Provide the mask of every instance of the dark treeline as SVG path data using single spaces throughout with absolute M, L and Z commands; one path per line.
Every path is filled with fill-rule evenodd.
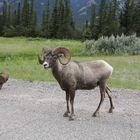
M 85 28 L 84 26 L 83 34 L 84 38 L 88 38 L 88 39 L 92 38 L 97 39 L 102 36 L 120 35 L 121 34 L 130 35 L 136 33 L 138 37 L 139 35 L 140 37 L 140 1 L 138 0 L 124 0 L 124 5 L 120 5 L 122 4 L 117 0 L 112 0 L 109 2 L 108 2 L 105 0 L 100 0 L 100 4 L 97 11 L 97 7 L 94 5 L 92 5 L 91 16 L 91 17 L 90 21 L 86 21 Z
M 55 0 L 54 4 L 52 8 L 50 6 L 50 0 L 46 0 L 46 4 L 44 9 L 42 13 L 42 23 L 38 25 L 37 18 L 37 14 L 35 8 L 35 0 L 23 0 L 23 4 L 19 2 L 17 8 L 13 11 L 10 4 L 3 0 L 3 10 L 0 16 L 0 36 L 29 36 L 34 37 L 39 36 L 49 38 L 71 38 L 78 39 L 76 38 L 90 39 L 92 38 L 97 39 L 102 36 L 119 35 L 123 33 L 129 35 L 135 33 L 140 36 L 140 0 L 124 0 L 124 5 L 121 7 L 118 0 L 113 0 L 109 2 L 106 0 L 100 0 L 100 5 L 97 7 L 96 5 L 92 5 L 91 12 L 91 16 L 90 20 L 86 20 L 84 25 L 82 29 L 77 30 L 74 22 L 72 12 L 70 6 L 70 0 Z
M 35 8 L 35 0 L 24 0 L 22 5 L 19 1 L 16 11 L 12 11 L 10 6 L 5 0 L 3 3 L 3 11 L 1 15 L 0 16 L 0 35 L 3 36 L 29 36 L 33 37 L 40 36 L 48 38 L 77 38 L 78 31 L 76 31 L 74 23 L 70 6 L 70 0 L 56 0 L 51 11 L 50 8 L 50 0 L 47 0 L 46 5 L 43 11 L 42 16 L 42 21 L 41 25 L 38 25 L 37 20 L 37 14 Z
M 21 6 L 21 3 L 18 3 L 18 7 L 13 12 L 10 5 L 5 1 L 3 1 L 3 11 L 1 15 L 0 16 L 0 27 L 1 27 L 0 31 L 0 35 L 5 36 L 36 36 L 37 19 L 36 14 L 34 7 L 34 0 L 31 0 L 29 4 L 28 0 L 24 0 L 23 6 Z

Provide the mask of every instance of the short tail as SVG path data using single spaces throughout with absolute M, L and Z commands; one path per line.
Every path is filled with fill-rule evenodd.
M 108 86 L 106 86 L 106 88 L 109 92 L 113 93 L 112 92 Z

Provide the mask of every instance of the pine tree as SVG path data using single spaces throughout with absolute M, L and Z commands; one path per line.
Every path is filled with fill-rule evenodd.
M 0 15 L 0 36 L 4 35 L 3 34 L 3 17 L 1 13 Z
M 72 38 L 73 34 L 75 34 L 75 26 L 73 20 L 72 13 L 70 7 L 70 1 L 68 0 L 55 0 L 55 2 L 52 12 L 50 22 L 51 23 L 49 27 L 49 31 L 51 39 L 52 37 L 55 38 Z
M 34 0 L 31 0 L 31 3 L 29 5 L 29 22 L 28 31 L 28 35 L 34 37 L 32 36 L 36 36 L 36 28 L 35 30 L 36 26 L 36 13 L 34 9 Z
M 64 17 L 65 21 L 65 25 L 69 26 L 67 25 L 69 25 L 71 21 L 69 20 L 71 20 L 70 17 L 71 12 L 70 9 L 70 1 L 68 0 L 64 0 L 64 15 L 65 13 Z
M 29 5 L 28 0 L 24 0 L 23 8 L 22 13 L 22 23 L 24 27 L 28 27 L 29 25 L 29 13 L 30 15 L 29 10 Z
M 58 38 L 64 38 L 65 36 L 64 32 L 65 34 L 65 30 L 64 17 L 64 5 L 62 0 L 59 0 L 58 11 L 58 34 L 57 32 Z
M 17 24 L 20 25 L 21 23 L 21 5 L 19 1 L 18 5 L 17 16 Z
M 45 30 L 45 23 L 46 15 L 45 17 L 46 13 L 45 15 L 45 10 L 43 10 L 42 15 L 42 22 L 41 29 L 44 34 Z
M 13 12 L 11 17 L 12 21 L 11 19 L 11 25 L 15 27 L 17 26 L 17 19 L 18 21 L 17 16 L 17 11 L 15 9 L 14 12 Z
M 7 30 L 10 26 L 11 21 L 10 18 L 11 20 L 10 14 L 11 16 L 10 11 L 10 6 L 7 2 L 7 1 L 4 0 L 3 2 L 3 6 L 2 19 L 2 28 L 1 26 L 2 32 L 1 30 L 2 35 L 6 35 L 4 34 L 8 31 Z
M 92 36 L 92 38 L 96 38 L 95 39 L 97 38 L 96 35 L 97 30 L 96 25 L 97 19 L 96 15 L 97 17 L 96 12 L 96 6 L 94 5 L 92 5 L 91 12 L 90 24 L 90 28 Z
M 51 23 L 49 27 L 49 37 L 53 38 L 57 38 L 58 26 L 58 0 L 55 0 L 55 2 L 52 12 L 50 22 Z
M 107 10 L 106 4 L 106 0 L 101 0 L 99 8 L 98 17 L 97 30 L 98 28 L 97 36 L 99 37 L 103 35 L 104 35 L 104 33 L 106 22 L 107 15 L 106 8 Z
M 11 7 L 9 3 L 7 6 L 7 26 L 10 26 L 11 20 Z
M 75 27 L 72 14 L 70 6 L 70 0 L 64 0 L 64 20 L 65 32 L 65 36 L 64 34 L 65 38 L 72 38 L 73 34 L 74 32 L 75 34 Z
M 33 28 L 35 28 L 36 24 L 36 13 L 34 9 L 34 0 L 31 0 L 31 3 L 29 9 L 31 10 L 29 11 L 30 15 L 29 14 L 30 20 L 29 19 L 30 22 L 30 26 Z
M 88 20 L 87 19 L 84 27 L 82 37 L 83 35 L 84 40 L 89 39 L 91 39 L 92 35 L 89 24 Z
M 136 7 L 136 20 L 135 24 L 136 26 L 136 32 L 139 37 L 140 35 L 140 1 L 138 0 L 137 0 Z
M 124 30 L 121 32 L 123 32 L 128 35 L 129 34 L 133 34 L 131 33 L 135 32 L 135 28 L 136 14 L 136 9 L 135 0 L 125 0 L 125 5 L 123 10 L 122 13 L 121 26 L 123 27 L 120 27 Z
M 7 10 L 8 12 L 7 8 L 8 10 L 7 6 L 8 8 L 7 3 L 5 0 L 3 2 L 3 15 L 2 13 L 3 17 L 3 26 L 7 26 L 7 17 L 8 13 Z
M 119 31 L 119 21 L 118 17 L 119 13 L 118 15 L 119 7 L 119 1 L 117 0 L 113 0 L 109 3 L 108 12 L 106 24 L 106 34 L 104 35 L 111 36 L 113 33 L 113 35 L 117 35 Z
M 48 0 L 47 3 L 45 10 L 43 10 L 42 20 L 43 18 L 42 23 L 42 30 L 45 37 L 49 37 L 49 31 L 50 17 L 50 0 Z
M 46 14 L 46 21 L 45 19 L 46 23 L 45 21 L 46 27 L 45 25 L 46 29 L 46 34 L 47 38 L 49 35 L 49 31 L 50 17 L 50 0 L 47 1 Z

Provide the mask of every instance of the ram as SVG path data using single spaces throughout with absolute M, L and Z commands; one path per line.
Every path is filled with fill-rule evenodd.
M 93 114 L 93 116 L 96 116 L 97 112 L 99 112 L 100 107 L 104 100 L 105 94 L 105 93 L 108 95 L 110 103 L 110 107 L 109 111 L 111 114 L 114 108 L 113 104 L 112 99 L 109 93 L 110 89 L 107 85 L 107 81 L 111 75 L 113 71 L 113 68 L 108 63 L 103 60 L 99 60 L 86 62 L 80 63 L 75 61 L 71 61 L 71 56 L 69 50 L 65 48 L 61 47 L 55 49 L 43 48 L 41 56 L 38 56 L 38 60 L 40 64 L 44 66 L 45 69 L 51 68 L 53 75 L 56 79 L 58 82 L 60 86 L 66 93 L 66 97 L 67 109 L 65 113 L 64 112 L 64 117 L 69 117 L 69 120 L 73 120 L 75 115 L 74 114 L 74 103 L 75 91 L 80 89 L 84 89 L 88 90 L 93 89 L 98 86 L 99 86 L 101 98 L 98 106 L 96 110 Z M 69 105 L 69 101 L 71 105 L 71 109 L 70 111 Z
M 2 72 L 1 74 L 0 72 L 0 89 L 1 89 L 4 83 L 8 80 L 9 76 L 8 74 Z

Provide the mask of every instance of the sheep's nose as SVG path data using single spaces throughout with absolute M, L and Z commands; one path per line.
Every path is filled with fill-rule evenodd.
M 46 62 L 43 63 L 44 68 L 48 68 L 49 66 L 50 65 Z

